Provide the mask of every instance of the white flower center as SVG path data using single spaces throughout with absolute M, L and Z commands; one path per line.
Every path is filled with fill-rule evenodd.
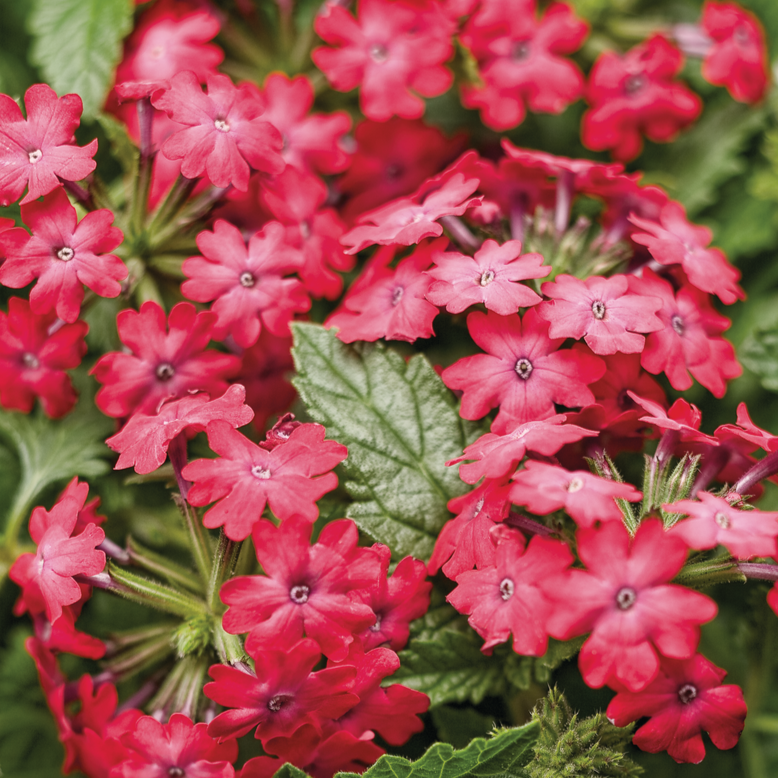
M 730 529 L 731 525 L 731 521 L 729 516 L 723 512 L 717 512 L 714 517 L 715 523 L 723 529 Z
M 398 286 L 393 289 L 391 300 L 391 305 L 394 307 L 398 305 L 402 298 L 404 294 L 404 289 L 402 286 Z
M 682 686 L 678 691 L 679 700 L 685 705 L 690 703 L 698 696 L 698 690 L 694 685 L 687 683 Z
M 222 132 L 230 132 L 230 125 L 226 120 L 222 119 L 217 119 L 213 122 L 216 129 Z
M 634 74 L 627 78 L 624 83 L 624 92 L 629 96 L 635 95 L 644 89 L 648 83 L 648 79 L 642 74 Z
M 290 591 L 290 599 L 297 604 L 303 604 L 307 602 L 309 598 L 310 590 L 307 585 L 294 585 Z
M 592 311 L 594 316 L 597 320 L 601 320 L 605 317 L 606 309 L 605 304 L 601 301 L 595 301 L 592 305 Z
M 388 58 L 388 51 L 385 46 L 378 44 L 373 44 L 369 49 L 369 55 L 374 62 L 379 63 L 385 62 Z
M 167 381 L 171 379 L 175 374 L 175 369 L 171 364 L 167 363 L 163 363 L 158 366 L 156 370 L 156 375 L 159 380 L 163 381 Z
M 512 597 L 514 593 L 515 589 L 514 583 L 510 578 L 506 578 L 501 581 L 499 588 L 501 598 L 506 601 Z
M 671 319 L 671 325 L 673 329 L 677 334 L 682 335 L 684 334 L 685 329 L 683 320 L 680 315 L 676 314 Z
M 582 478 L 576 475 L 570 482 L 568 486 L 568 492 L 572 493 L 576 492 L 580 490 L 584 487 L 584 482 Z
M 480 278 L 479 283 L 482 287 L 484 287 L 491 283 L 495 279 L 495 273 L 492 269 L 483 272 Z
M 246 288 L 250 288 L 254 286 L 255 282 L 254 276 L 248 271 L 244 271 L 239 278 L 240 285 Z
M 73 259 L 75 255 L 75 253 L 73 249 L 69 247 L 61 247 L 57 252 L 57 256 L 60 260 L 65 261 L 69 261 Z
M 279 711 L 290 702 L 294 699 L 291 695 L 280 694 L 274 696 L 268 701 L 267 706 L 270 711 L 275 712 Z
M 25 367 L 31 369 L 35 369 L 39 368 L 40 364 L 38 358 L 34 355 L 28 352 L 22 356 L 22 361 Z
M 28 153 L 28 159 L 31 164 L 35 164 L 40 161 L 43 155 L 41 149 L 37 149 Z
M 253 476 L 260 480 L 268 480 L 271 476 L 271 472 L 260 465 L 256 465 L 251 468 L 251 472 Z
M 621 610 L 628 610 L 635 604 L 637 597 L 636 592 L 631 587 L 625 587 L 620 589 L 616 596 L 616 603 Z
M 381 628 L 382 620 L 382 614 L 376 614 L 376 620 L 374 624 L 368 629 L 373 632 L 379 632 Z
M 530 376 L 533 370 L 533 366 L 529 360 L 525 358 L 520 358 L 515 365 L 515 371 L 523 380 L 527 380 Z

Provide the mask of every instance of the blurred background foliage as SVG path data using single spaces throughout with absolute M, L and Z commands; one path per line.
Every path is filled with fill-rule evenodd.
M 722 309 L 733 320 L 729 334 L 745 370 L 720 401 L 697 385 L 683 395 L 702 409 L 705 432 L 734 420 L 738 403 L 745 401 L 756 424 L 778 433 L 778 86 L 756 109 L 743 106 L 701 78 L 698 61 L 689 61 L 682 75 L 706 102 L 700 121 L 671 145 L 646 144 L 644 152 L 628 169 L 644 171 L 644 183 L 658 183 L 686 206 L 690 219 L 713 229 L 714 241 L 741 271 L 748 300 Z M 29 85 L 45 80 L 61 93 L 80 90 L 85 102 L 85 118 L 78 134 L 80 142 L 99 137 L 98 170 L 107 180 L 121 176 L 123 134 L 99 110 L 135 11 L 132 0 L 0 0 L 0 91 L 19 99 Z M 700 766 L 677 765 L 666 755 L 631 754 L 650 777 L 773 778 L 778 772 L 778 621 L 765 604 L 766 583 L 712 591 L 720 606 L 720 616 L 704 629 L 700 651 L 729 672 L 728 681 L 743 686 L 750 712 L 740 746 L 720 753 L 707 741 L 708 756 Z M 30 625 L 12 615 L 16 590 L 0 573 L 0 774 L 6 778 L 43 778 L 60 775 L 63 755 L 32 664 L 23 647 Z M 699 20 L 701 0 L 571 0 L 578 14 L 589 21 L 593 32 L 576 58 L 587 72 L 601 50 L 624 50 L 673 23 Z M 262 81 L 271 68 L 284 69 L 296 42 L 310 35 L 310 22 L 321 0 L 297 0 L 294 29 L 285 49 L 273 52 L 278 14 L 274 0 L 254 0 L 260 27 L 243 26 L 238 14 L 217 40 L 227 53 L 224 70 L 234 77 Z M 151 548 L 181 547 L 176 522 L 163 520 L 174 509 L 162 483 L 135 488 L 113 473 L 91 487 L 103 499 L 102 512 L 112 517 L 108 532 L 119 542 L 131 519 L 134 533 Z M 486 697 L 479 705 L 442 705 L 429 718 L 427 730 L 402 749 L 417 756 L 436 736 L 459 747 L 490 729 L 494 721 L 525 718 L 544 689 L 538 683 L 514 701 L 510 713 L 501 698 Z M 530 114 L 521 126 L 505 134 L 516 144 L 564 155 L 608 159 L 583 149 L 578 131 L 585 105 L 580 101 L 558 116 Z M 464 129 L 480 149 L 495 148 L 500 137 L 480 123 L 477 113 L 461 108 L 455 89 L 429 102 L 425 119 L 451 133 Z M 102 635 L 140 623 L 147 613 L 128 603 L 119 604 L 98 594 L 84 608 L 84 630 Z M 611 694 L 584 687 L 574 662 L 565 662 L 552 677 L 584 717 L 604 708 Z M 20 477 L 20 465 L 13 446 L 0 433 L 0 528 Z M 114 304 L 108 301 L 90 311 L 92 347 L 106 350 L 115 344 Z M 767 32 L 771 56 L 778 59 L 778 0 L 739 0 L 759 16 Z M 105 421 L 93 407 L 94 420 L 83 419 L 81 447 L 100 445 L 106 434 Z M 319 110 L 345 108 L 357 117 L 355 96 L 323 90 L 316 99 Z M 95 670 L 94 664 L 68 656 L 63 662 L 70 678 Z M 272 51 L 267 57 L 253 58 L 241 41 L 253 36 Z M 778 510 L 778 488 L 767 491 L 760 507 Z M 63 484 L 53 484 L 43 502 L 49 506 Z M 214 0 L 228 14 L 236 9 L 234 0 Z M 78 380 L 88 398 L 88 377 Z M 19 217 L 12 207 L 1 214 Z M 459 53 L 453 69 L 464 66 Z

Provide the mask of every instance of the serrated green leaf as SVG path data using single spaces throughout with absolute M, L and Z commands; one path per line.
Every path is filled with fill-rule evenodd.
M 309 778 L 307 774 L 303 771 L 289 763 L 287 763 L 280 768 L 273 776 L 273 778 Z
M 0 410 L 0 437 L 15 452 L 19 462 L 21 474 L 11 505 L 6 515 L 5 530 L 0 547 L 0 582 L 13 560 L 18 533 L 38 495 L 50 484 L 64 484 L 76 475 L 88 479 L 97 477 L 109 471 L 111 467 L 105 459 L 112 454 L 103 442 L 113 428 L 113 422 L 97 410 L 90 396 L 81 396 L 74 411 L 61 419 L 51 420 L 39 411 L 29 415 Z
M 401 683 L 405 686 L 424 692 L 430 697 L 431 708 L 445 703 L 470 701 L 477 705 L 486 696 L 500 691 L 504 684 L 503 662 L 494 657 L 485 656 L 480 650 L 483 641 L 472 631 L 460 632 L 446 630 L 439 632 L 435 640 L 412 640 L 407 650 L 400 652 L 401 666 L 391 678 L 391 683 Z
M 438 743 L 429 748 L 421 758 L 413 762 L 398 756 L 384 755 L 371 767 L 363 773 L 364 778 L 461 778 L 472 776 L 478 778 L 524 778 L 527 774 L 521 769 L 533 756 L 532 748 L 541 730 L 537 721 L 521 727 L 498 730 L 489 738 L 476 738 L 464 749 L 456 750 L 449 744 Z M 356 773 L 339 773 L 334 778 L 357 778 Z
M 666 187 L 672 196 L 682 202 L 691 216 L 716 201 L 719 189 L 722 184 L 745 170 L 747 163 L 741 153 L 751 137 L 763 127 L 768 115 L 767 108 L 755 108 L 737 103 L 724 94 L 707 106 L 704 114 L 694 126 L 670 145 L 655 148 L 644 156 L 652 169 L 663 171 L 657 181 Z M 645 182 L 652 180 L 650 176 L 646 176 Z
M 103 104 L 113 78 L 115 68 L 121 57 L 123 37 L 132 30 L 133 8 L 132 0 L 34 0 L 28 28 L 33 39 L 30 60 L 40 67 L 47 82 L 59 94 L 76 93 L 83 99 L 85 119 L 95 116 Z
M 764 387 L 770 391 L 778 392 L 778 324 L 768 328 L 760 328 L 754 331 L 742 344 L 737 355 L 746 367 L 759 376 Z
M 345 486 L 354 499 L 347 514 L 372 538 L 389 546 L 395 559 L 411 554 L 427 561 L 443 524 L 452 517 L 446 503 L 470 488 L 459 479 L 456 469 L 445 468 L 445 461 L 457 456 L 476 435 L 476 426 L 459 418 L 451 395 L 424 356 L 416 355 L 407 362 L 381 343 L 346 346 L 332 332 L 314 324 L 293 323 L 295 345 L 293 351 L 298 376 L 293 380 L 312 418 L 326 426 L 328 436 L 348 446 L 349 455 L 343 466 L 349 478 Z

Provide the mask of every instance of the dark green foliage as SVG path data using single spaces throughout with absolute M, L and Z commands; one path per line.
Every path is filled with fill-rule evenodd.
M 461 454 L 464 447 L 476 437 L 476 426 L 459 418 L 452 396 L 424 356 L 418 355 L 407 361 L 380 343 L 350 347 L 338 340 L 334 332 L 316 325 L 293 323 L 295 346 L 293 352 L 298 376 L 293 380 L 312 418 L 326 426 L 328 436 L 348 446 L 349 454 L 343 466 L 348 478 L 344 486 L 355 500 L 346 512 L 368 536 L 389 546 L 396 561 L 409 554 L 426 561 L 430 557 L 439 531 L 451 516 L 446 502 L 468 490 L 455 468 L 447 468 L 444 462 Z

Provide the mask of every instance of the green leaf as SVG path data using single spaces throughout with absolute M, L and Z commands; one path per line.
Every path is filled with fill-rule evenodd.
M 308 778 L 308 774 L 289 763 L 287 763 L 280 768 L 273 776 L 273 778 Z
M 64 484 L 76 475 L 86 478 L 95 478 L 109 471 L 110 467 L 106 459 L 111 453 L 103 441 L 113 428 L 113 421 L 102 415 L 96 408 L 90 395 L 86 393 L 82 395 L 74 411 L 58 421 L 49 419 L 40 411 L 30 415 L 0 411 L 0 437 L 17 453 L 21 474 L 11 506 L 6 514 L 5 531 L 0 549 L 0 581 L 15 556 L 19 531 L 28 517 L 35 500 L 46 487 L 53 484 Z
M 444 705 L 436 708 L 430 713 L 440 739 L 451 744 L 456 748 L 464 748 L 473 738 L 486 736 L 495 724 L 494 717 L 483 715 L 471 707 L 459 708 Z
M 650 169 L 662 171 L 661 177 L 654 180 L 666 187 L 673 198 L 679 199 L 686 207 L 690 217 L 717 200 L 719 187 L 729 179 L 743 172 L 747 164 L 742 153 L 751 138 L 766 123 L 767 108 L 754 108 L 737 103 L 724 94 L 707 106 L 704 114 L 694 127 L 667 146 L 655 147 L 645 154 L 644 164 Z M 649 182 L 651 176 L 646 176 L 645 183 Z
M 32 62 L 40 67 L 46 80 L 58 94 L 77 93 L 83 99 L 85 119 L 94 117 L 102 106 L 112 82 L 115 68 L 121 57 L 123 37 L 132 30 L 133 8 L 132 0 L 35 0 L 28 28 L 33 40 L 30 56 Z
M 430 697 L 432 708 L 445 703 L 470 701 L 477 705 L 487 695 L 500 692 L 504 684 L 504 674 L 501 660 L 494 657 L 485 656 L 480 650 L 483 641 L 471 630 L 460 632 L 445 630 L 440 632 L 435 640 L 412 640 L 407 649 L 400 652 L 401 666 L 391 678 L 391 683 L 401 683 L 405 686 L 424 692 Z
M 757 329 L 746 338 L 738 351 L 738 355 L 743 364 L 760 377 L 762 383 L 765 388 L 778 393 L 778 323 L 770 327 Z
M 421 758 L 413 762 L 398 756 L 384 755 L 371 767 L 363 773 L 364 778 L 463 778 L 472 776 L 478 778 L 524 778 L 527 774 L 521 769 L 533 756 L 532 747 L 539 735 L 540 727 L 536 721 L 520 727 L 496 730 L 490 738 L 476 738 L 464 749 L 456 750 L 449 744 L 438 743 L 429 748 Z M 357 773 L 339 773 L 334 778 L 357 778 Z
M 426 359 L 419 354 L 407 361 L 380 343 L 348 346 L 339 341 L 334 332 L 313 324 L 292 323 L 295 342 L 293 353 L 298 374 L 295 384 L 312 418 L 326 426 L 328 436 L 348 446 L 349 456 L 343 466 L 349 479 L 344 485 L 354 499 L 347 514 L 371 537 L 389 546 L 395 560 L 410 554 L 427 561 L 443 524 L 452 517 L 446 503 L 470 488 L 460 480 L 456 469 L 446 468 L 444 462 L 459 455 L 475 436 L 476 426 L 459 418 L 452 396 Z
M 3 778 L 17 778 L 21 776 L 59 776 L 63 757 L 62 747 L 59 743 L 55 725 L 40 687 L 35 666 L 23 644 L 30 634 L 29 627 L 18 625 L 6 632 L 7 647 L 0 652 L 0 766 Z

